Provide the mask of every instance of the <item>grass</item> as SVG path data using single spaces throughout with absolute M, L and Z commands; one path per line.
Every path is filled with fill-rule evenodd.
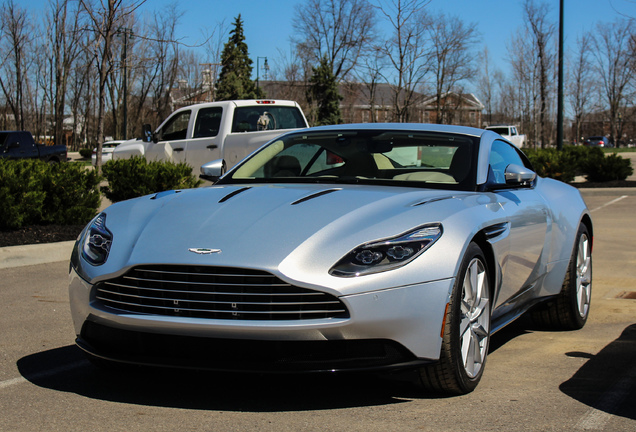
M 636 148 L 631 148 L 622 147 L 618 148 L 604 148 L 602 149 L 604 153 L 632 153 L 636 152 Z

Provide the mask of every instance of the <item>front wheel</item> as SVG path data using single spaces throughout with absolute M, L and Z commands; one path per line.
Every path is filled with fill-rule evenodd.
M 419 370 L 422 383 L 427 389 L 455 394 L 466 394 L 475 389 L 482 376 L 489 347 L 491 310 L 490 293 L 490 285 L 486 260 L 482 250 L 476 243 L 470 243 L 456 279 L 444 322 L 442 345 L 439 362 L 425 366 Z

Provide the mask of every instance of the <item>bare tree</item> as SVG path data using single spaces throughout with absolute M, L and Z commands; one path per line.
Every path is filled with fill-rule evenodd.
M 522 130 L 527 134 L 529 142 L 536 145 L 538 135 L 538 126 L 535 120 L 535 114 L 538 110 L 537 106 L 539 101 L 537 79 L 538 69 L 538 58 L 535 53 L 529 29 L 520 29 L 518 33 L 512 37 L 507 46 L 508 60 L 512 70 L 510 79 L 501 83 L 499 102 L 500 111 L 504 114 L 502 121 L 520 124 Z
M 487 120 L 488 124 L 493 124 L 493 112 L 495 111 L 498 97 L 498 88 L 497 83 L 503 82 L 504 78 L 502 73 L 499 69 L 491 67 L 491 59 L 489 51 L 487 47 L 484 47 L 482 57 L 483 58 L 482 67 L 479 71 L 477 84 L 480 94 L 485 105 Z
M 375 34 L 375 13 L 372 5 L 366 0 L 308 0 L 297 5 L 293 22 L 293 28 L 301 39 L 298 43 L 298 52 L 308 54 L 314 65 L 319 63 L 325 55 L 337 81 L 343 81 L 357 65 L 360 58 L 366 50 L 370 48 Z
M 380 4 L 379 8 L 381 13 L 391 26 L 392 36 L 379 48 L 388 60 L 391 66 L 384 77 L 386 81 L 392 83 L 394 94 L 394 120 L 400 122 L 408 122 L 410 118 L 410 110 L 419 101 L 416 92 L 417 88 L 422 86 L 425 78 L 430 69 L 426 60 L 430 54 L 428 45 L 426 44 L 425 31 L 429 21 L 424 9 L 429 2 L 428 0 L 390 0 Z
M 177 9 L 177 4 L 172 4 L 166 8 L 165 13 L 155 13 L 150 26 L 149 38 L 151 39 L 150 52 L 152 59 L 151 64 L 146 66 L 151 69 L 152 83 L 150 91 L 153 101 L 153 110 L 156 116 L 153 122 L 157 123 L 165 118 L 168 114 L 174 110 L 171 99 L 171 91 L 178 79 L 180 58 L 180 47 L 176 40 L 176 27 L 182 14 Z
M 627 94 L 630 85 L 634 85 L 633 80 L 636 75 L 633 65 L 632 48 L 630 44 L 634 37 L 632 31 L 634 24 L 634 19 L 629 19 L 597 26 L 601 30 L 595 34 L 593 50 L 597 72 L 600 79 L 603 96 L 607 105 L 610 123 L 610 134 L 616 144 L 622 136 L 622 124 L 620 120 L 625 107 Z
M 16 5 L 13 0 L 8 0 L 0 10 L 0 66 L 2 70 L 0 77 L 0 87 L 14 117 L 15 129 L 25 130 L 25 110 L 24 91 L 28 78 L 26 64 L 26 55 L 29 51 L 31 29 L 29 23 L 27 11 Z
M 104 139 L 104 129 L 106 94 L 106 86 L 108 78 L 112 71 L 112 48 L 114 36 L 119 28 L 125 24 L 126 17 L 133 13 L 146 0 L 141 0 L 136 3 L 127 4 L 125 0 L 90 0 L 79 0 L 82 8 L 88 16 L 94 36 L 93 43 L 93 51 L 98 69 L 98 97 L 97 120 L 97 144 L 96 167 L 98 174 L 101 174 L 102 156 L 102 150 Z
M 382 72 L 388 65 L 380 49 L 376 48 L 371 54 L 364 57 L 356 74 L 356 78 L 363 84 L 364 89 L 359 97 L 368 101 L 370 122 L 378 122 L 378 114 L 377 110 L 378 104 L 384 105 L 384 101 L 377 95 L 379 85 L 383 80 Z
M 548 89 L 550 84 L 549 79 L 554 61 L 554 47 L 550 44 L 555 32 L 555 25 L 548 21 L 549 8 L 548 4 L 544 3 L 536 5 L 534 0 L 524 0 L 524 13 L 532 38 L 536 55 L 538 59 L 538 79 L 540 103 L 538 125 L 538 137 L 542 148 L 546 145 L 547 141 L 546 132 L 546 120 L 548 108 Z
M 577 40 L 577 46 L 576 57 L 571 61 L 567 90 L 567 94 L 572 110 L 574 122 L 574 138 L 577 142 L 581 137 L 581 125 L 591 107 L 594 83 L 592 75 L 593 70 L 590 66 L 590 61 L 591 37 L 587 34 Z
M 447 105 L 451 99 L 444 96 L 453 91 L 461 94 L 460 87 L 461 83 L 472 78 L 476 74 L 475 57 L 471 51 L 472 47 L 478 40 L 478 33 L 474 24 L 465 24 L 460 18 L 440 14 L 432 18 L 427 30 L 428 37 L 431 48 L 431 53 L 429 60 L 432 70 L 434 83 L 436 114 L 436 123 L 448 123 L 455 107 Z
M 66 144 L 63 139 L 64 133 L 64 120 L 69 76 L 71 67 L 80 53 L 81 46 L 79 40 L 81 33 L 81 23 L 78 9 L 69 10 L 69 0 L 49 0 L 49 11 L 46 17 L 46 22 L 50 24 L 47 30 L 47 40 L 50 48 L 47 52 L 49 59 L 52 77 L 51 84 L 52 88 L 51 92 L 53 109 L 53 117 L 54 139 L 56 144 Z
M 69 93 L 71 114 L 74 120 L 73 140 L 71 146 L 72 150 L 77 150 L 85 145 L 92 145 L 96 143 L 92 140 L 89 140 L 89 136 L 95 136 L 90 134 L 90 121 L 96 99 L 94 89 L 95 76 L 93 72 L 94 58 L 89 48 L 90 44 L 90 33 L 84 33 L 77 43 L 81 46 L 80 54 L 76 60 L 75 66 L 71 68 L 69 78 L 70 84 L 68 88 Z

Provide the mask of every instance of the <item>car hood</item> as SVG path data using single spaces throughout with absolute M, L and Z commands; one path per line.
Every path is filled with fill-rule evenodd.
M 360 244 L 397 235 L 429 222 L 440 222 L 452 209 L 440 202 L 457 202 L 471 193 L 464 192 L 390 187 L 268 184 L 243 186 L 235 185 L 166 192 L 113 205 L 106 210 L 106 224 L 114 236 L 110 257 L 100 272 L 104 277 L 110 270 L 114 273 L 138 264 L 190 264 L 256 268 L 297 278 L 293 273 L 319 272 L 324 275 L 344 255 Z

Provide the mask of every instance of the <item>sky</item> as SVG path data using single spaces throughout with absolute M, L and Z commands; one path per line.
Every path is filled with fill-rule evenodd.
M 184 44 L 195 46 L 204 42 L 203 34 L 205 29 L 212 30 L 222 22 L 229 28 L 240 13 L 243 20 L 245 37 L 255 70 L 258 56 L 261 67 L 266 56 L 272 71 L 281 66 L 283 55 L 289 55 L 292 42 L 295 38 L 292 23 L 296 5 L 301 4 L 303 0 L 147 0 L 141 10 L 150 12 L 161 9 L 174 2 L 184 12 L 177 28 L 177 36 Z M 487 45 L 493 64 L 504 72 L 508 73 L 507 46 L 512 36 L 524 23 L 522 10 L 523 0 L 432 0 L 427 8 L 460 18 L 466 23 L 475 23 L 482 40 L 477 46 L 476 55 L 481 55 L 483 47 Z M 599 23 L 611 23 L 623 17 L 636 18 L 636 0 L 564 0 L 564 27 L 566 54 L 569 47 L 573 47 L 577 38 L 587 32 L 597 32 Z M 49 0 L 17 0 L 20 7 L 35 11 L 44 11 Z M 551 15 L 553 23 L 558 24 L 559 10 L 557 0 L 543 0 L 552 6 Z

